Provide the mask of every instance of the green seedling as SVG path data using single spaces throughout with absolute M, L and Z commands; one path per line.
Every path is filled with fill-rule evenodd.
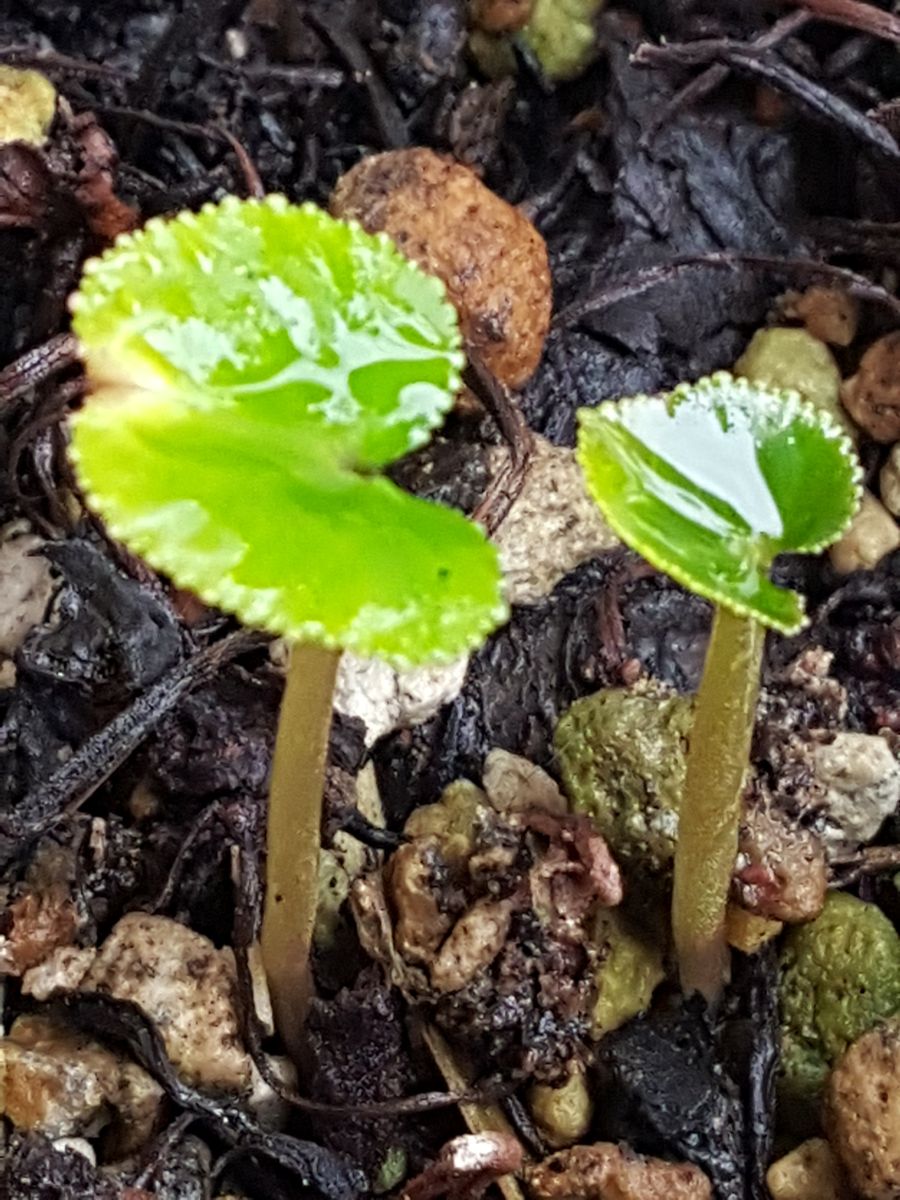
M 71 307 L 91 387 L 90 399 L 72 419 L 72 458 L 87 501 L 104 519 L 110 533 L 184 588 L 254 625 L 285 637 L 292 647 L 275 748 L 269 799 L 267 890 L 261 940 L 279 1029 L 292 1052 L 298 1049 L 309 983 L 308 962 L 315 911 L 322 786 L 336 665 L 341 648 L 404 666 L 453 658 L 476 646 L 506 614 L 496 553 L 479 528 L 448 508 L 413 498 L 379 473 L 388 463 L 424 444 L 453 402 L 463 361 L 457 319 L 440 283 L 407 261 L 384 235 L 373 237 L 316 209 L 271 197 L 260 203 L 229 198 L 200 212 L 152 222 L 89 264 Z
M 765 627 L 794 634 L 806 621 L 802 597 L 773 583 L 768 574 L 775 556 L 786 551 L 816 553 L 839 537 L 849 523 L 860 500 L 860 469 L 848 437 L 831 416 L 790 391 L 777 391 L 722 373 L 660 397 L 641 396 L 580 411 L 578 456 L 590 491 L 611 526 L 628 545 L 684 586 L 715 603 L 713 628 L 691 729 L 674 864 L 673 931 L 684 990 L 701 991 L 711 1003 L 718 998 L 727 967 L 725 908 L 736 854 L 738 827 L 757 702 Z

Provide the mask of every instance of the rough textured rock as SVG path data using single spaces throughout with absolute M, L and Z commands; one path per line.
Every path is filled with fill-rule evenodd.
M 469 168 L 422 147 L 366 157 L 340 180 L 330 203 L 335 216 L 357 219 L 369 232 L 386 232 L 406 256 L 445 282 L 450 298 L 458 310 L 466 342 L 480 353 L 493 374 L 514 389 L 525 383 L 538 365 L 549 325 L 552 299 L 549 263 L 543 238 L 524 216 L 488 189 Z
M 240 1041 L 238 1017 L 235 1006 L 235 972 L 232 954 L 217 950 L 207 938 L 168 918 L 132 912 L 120 920 L 103 944 L 80 986 L 86 990 L 97 990 L 137 1004 L 157 1025 L 173 1065 L 185 1082 L 201 1088 L 234 1093 L 247 1093 L 251 1082 L 250 1060 Z
M 163 1091 L 143 1069 L 106 1048 L 39 1015 L 20 1016 L 0 1044 L 2 1071 L 0 1091 L 4 1114 L 19 1131 L 41 1133 L 52 1138 L 95 1134 L 112 1122 L 112 1136 L 117 1153 L 123 1155 L 140 1146 L 151 1136 L 161 1116 Z
M 619 544 L 587 493 L 583 477 L 572 451 L 557 446 L 536 435 L 521 490 L 492 537 L 499 551 L 509 601 L 513 604 L 533 604 L 545 598 L 563 577 L 580 564 Z M 497 447 L 489 452 L 489 463 L 493 472 L 499 471 L 510 456 L 507 450 Z
M 895 1019 L 876 1027 L 853 1043 L 836 1064 L 826 1083 L 824 1104 L 825 1124 L 831 1141 L 854 1189 L 865 1200 L 893 1200 L 900 1192 L 900 1091 L 896 1085 L 900 1073 L 900 1022 Z
M 609 1143 L 598 1143 L 593 1145 L 577 1146 L 554 1155 L 527 1173 L 529 1186 L 535 1200 L 649 1200 L 711 1200 L 712 1192 L 709 1178 L 698 1168 L 689 1164 L 671 1162 L 635 1154 L 627 1148 Z
M 814 746 L 812 752 L 817 781 L 825 788 L 822 812 L 826 823 L 824 839 L 833 847 L 859 844 L 873 839 L 886 819 L 900 807 L 900 764 L 887 739 L 883 737 L 848 731 L 836 733 L 830 741 Z
M 652 1012 L 607 1035 L 598 1045 L 599 1082 L 605 1101 L 597 1113 L 602 1135 L 612 1140 L 626 1140 L 641 1153 L 661 1155 L 693 1163 L 708 1175 L 718 1200 L 730 1200 L 744 1195 L 744 1116 L 736 1087 L 724 1070 L 707 1021 L 697 1010 L 687 1007 L 681 1011 Z

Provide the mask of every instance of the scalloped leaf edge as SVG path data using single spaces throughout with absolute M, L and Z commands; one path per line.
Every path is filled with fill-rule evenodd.
M 364 657 L 367 652 L 332 635 L 320 621 L 286 622 L 275 618 L 278 608 L 261 590 L 223 579 L 212 587 L 192 569 L 192 557 L 159 553 L 154 538 L 134 532 L 130 518 L 122 518 L 121 507 L 115 499 L 95 489 L 83 465 L 76 439 L 71 439 L 68 451 L 89 508 L 101 518 L 111 537 L 125 545 L 156 570 L 170 576 L 177 585 L 195 591 L 206 602 L 234 613 L 239 608 L 241 622 L 296 641 L 313 640 L 319 645 L 334 650 L 349 649 Z M 91 313 L 94 298 L 83 294 L 84 282 L 101 275 L 109 259 L 125 250 L 140 254 L 146 237 L 176 222 L 193 229 L 203 214 L 244 211 L 249 206 L 266 208 L 278 214 L 292 208 L 317 220 L 338 221 L 311 200 L 298 205 L 276 192 L 261 198 L 245 199 L 232 195 L 206 203 L 197 211 L 185 210 L 171 216 L 154 216 L 137 230 L 120 233 L 102 253 L 85 260 L 78 289 L 69 296 L 68 304 L 77 336 L 78 318 Z M 473 621 L 465 641 L 446 651 L 436 649 L 423 658 L 370 650 L 368 654 L 401 669 L 449 663 L 477 648 L 488 634 L 508 619 L 510 611 L 497 549 L 478 524 L 448 508 L 410 495 L 408 499 L 455 514 L 480 537 L 496 564 L 496 601 Z M 445 313 L 453 333 L 446 355 L 450 370 L 447 385 L 447 412 L 462 385 L 462 373 L 466 360 L 458 313 L 449 298 L 445 282 L 404 256 L 394 241 L 384 232 L 370 234 L 356 219 L 342 219 L 337 222 L 375 242 L 421 279 Z M 127 404 L 143 391 L 151 394 L 170 390 L 160 379 L 158 389 L 130 383 L 122 396 L 105 396 L 106 402 Z M 86 341 L 78 337 L 78 352 L 89 374 L 91 350 Z M 95 304 L 100 307 L 105 297 L 98 291 Z
M 121 233 L 98 255 L 91 256 L 84 262 L 78 288 L 68 298 L 68 309 L 76 325 L 79 316 L 89 314 L 92 307 L 83 291 L 84 281 L 101 274 L 109 259 L 124 250 L 140 251 L 140 244 L 146 237 L 177 223 L 187 228 L 196 228 L 200 217 L 218 212 L 233 213 L 244 211 L 249 207 L 267 208 L 276 213 L 294 210 L 318 220 L 322 218 L 345 226 L 354 232 L 374 241 L 425 282 L 444 309 L 455 332 L 448 358 L 453 371 L 447 386 L 456 394 L 462 386 L 462 373 L 466 360 L 458 312 L 449 297 L 446 285 L 442 279 L 422 269 L 418 264 L 404 256 L 395 242 L 386 232 L 369 233 L 356 218 L 334 218 L 323 208 L 311 201 L 294 204 L 283 193 L 272 193 L 260 198 L 243 198 L 229 194 L 219 201 L 207 201 L 197 211 L 183 210 L 171 216 L 155 215 L 137 229 Z M 80 357 L 86 365 L 91 357 L 82 339 L 78 337 Z
M 400 670 L 449 664 L 477 648 L 488 634 L 509 618 L 510 607 L 505 595 L 505 582 L 499 567 L 499 555 L 495 546 L 476 523 L 469 521 L 455 510 L 410 495 L 409 499 L 456 515 L 481 536 L 485 545 L 493 554 L 497 569 L 497 599 L 493 608 L 484 610 L 483 616 L 472 624 L 465 642 L 452 649 L 432 651 L 425 659 L 394 653 L 384 653 L 366 649 L 332 635 L 320 621 L 310 621 L 301 623 L 279 620 L 280 606 L 261 590 L 236 583 L 223 576 L 218 584 L 208 585 L 208 576 L 195 573 L 193 566 L 194 556 L 159 553 L 154 539 L 126 531 L 113 513 L 117 505 L 105 499 L 103 512 L 89 502 L 89 506 L 100 516 L 111 538 L 126 546 L 155 570 L 173 579 L 177 586 L 193 592 L 207 604 L 238 615 L 241 623 L 296 642 L 313 641 L 324 648 L 340 651 L 347 650 L 361 657 L 381 660 Z M 90 491 L 90 499 L 96 499 L 96 493 Z
M 670 407 L 699 394 L 719 391 L 725 385 L 747 394 L 763 395 L 787 407 L 790 415 L 819 430 L 830 440 L 837 443 L 850 467 L 850 505 L 848 515 L 833 536 L 817 543 L 803 544 L 794 548 L 797 553 L 817 554 L 839 539 L 849 527 L 861 503 L 863 492 L 863 472 L 853 443 L 846 431 L 831 415 L 811 402 L 804 400 L 796 390 L 766 387 L 723 370 L 701 378 L 694 382 L 683 382 L 667 393 L 640 393 L 614 401 L 605 401 L 593 408 L 583 407 L 576 414 L 579 430 L 601 422 L 622 424 L 622 414 L 632 407 L 653 400 L 665 399 Z M 798 611 L 798 622 L 790 624 L 763 615 L 754 607 L 742 603 L 716 586 L 698 588 L 695 578 L 677 564 L 655 554 L 648 562 L 694 594 L 727 608 L 737 615 L 753 619 L 787 636 L 795 635 L 809 624 L 804 598 L 789 588 L 778 589 L 795 597 Z M 597 499 L 587 481 L 586 452 L 579 437 L 576 449 L 576 458 L 582 471 L 588 493 L 601 510 L 604 518 L 618 537 L 643 557 L 644 551 L 631 543 L 622 522 Z

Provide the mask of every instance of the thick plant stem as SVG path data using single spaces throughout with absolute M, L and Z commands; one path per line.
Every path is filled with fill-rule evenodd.
M 284 696 L 281 705 L 271 777 L 268 812 L 266 893 L 261 935 L 261 949 L 271 996 L 276 1027 L 295 1062 L 301 1057 L 303 1027 L 311 995 L 310 957 L 318 891 L 318 868 L 323 787 L 336 671 L 340 653 L 313 646 L 299 644 L 292 646 Z
M 691 733 L 674 866 L 673 930 L 683 991 L 700 991 L 710 1004 L 718 1002 L 727 972 L 728 954 L 725 933 L 726 904 L 737 851 L 739 820 L 753 731 L 765 632 L 758 623 L 719 607 L 716 611 Z

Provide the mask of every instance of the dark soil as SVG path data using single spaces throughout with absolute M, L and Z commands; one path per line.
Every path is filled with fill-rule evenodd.
M 841 280 L 862 299 L 860 346 L 897 324 L 900 302 L 889 290 L 899 252 L 898 46 L 854 26 L 857 4 L 842 23 L 797 19 L 795 7 L 752 0 L 633 0 L 603 14 L 598 61 L 577 82 L 551 89 L 524 55 L 515 81 L 488 82 L 467 58 L 464 0 L 5 0 L 0 5 L 0 61 L 41 68 L 66 101 L 45 151 L 0 145 L 0 364 L 20 363 L 0 376 L 0 524 L 24 518 L 51 543 L 46 553 L 64 583 L 56 621 L 33 630 L 16 658 L 16 686 L 0 692 L 0 860 L 9 897 L 47 839 L 67 853 L 79 898 L 82 939 L 100 941 L 123 912 L 143 908 L 173 916 L 244 956 L 258 917 L 265 788 L 280 689 L 263 640 L 194 605 L 105 538 L 96 521 L 66 502 L 65 412 L 83 393 L 67 332 L 66 303 L 85 258 L 134 221 L 261 188 L 324 203 L 339 175 L 366 153 L 409 144 L 430 144 L 474 166 L 491 187 L 530 213 L 551 247 L 557 318 L 540 368 L 520 399 L 529 426 L 559 444 L 573 443 L 575 409 L 628 393 L 657 390 L 732 363 L 785 289 Z M 399 999 L 354 946 L 313 1014 L 313 1068 L 299 1085 L 307 1098 L 351 1107 L 339 1117 L 300 1106 L 288 1133 L 266 1135 L 241 1111 L 185 1087 L 166 1060 L 156 1029 L 126 1004 L 71 1000 L 66 1016 L 100 1040 L 128 1048 L 169 1093 L 171 1122 L 135 1161 L 102 1173 L 37 1137 L 11 1136 L 0 1194 L 19 1200 L 201 1199 L 234 1189 L 255 1200 L 302 1194 L 337 1199 L 368 1193 L 374 1147 L 402 1146 L 415 1172 L 462 1126 L 455 1108 L 410 1114 L 396 1099 L 443 1090 Z M 520 611 L 473 659 L 462 693 L 427 724 L 387 737 L 373 752 L 391 830 L 460 774 L 477 779 L 486 750 L 500 745 L 552 769 L 550 738 L 555 719 L 576 698 L 622 677 L 633 662 L 682 691 L 697 686 L 709 616 L 706 606 L 620 552 L 580 567 L 540 604 Z M 644 1150 L 692 1159 L 710 1172 L 721 1200 L 758 1200 L 772 1135 L 773 972 L 758 962 L 728 1008 L 723 1040 L 694 1012 L 664 1011 L 608 1040 L 600 1067 L 619 1102 L 608 1132 Z M 900 555 L 873 572 L 839 582 L 821 562 L 780 564 L 820 616 L 800 640 L 769 646 L 774 671 L 810 642 L 833 650 L 855 729 L 900 728 Z M 505 435 L 491 417 L 456 416 L 429 450 L 397 469 L 404 485 L 472 512 L 489 484 L 481 448 Z M 364 760 L 360 729 L 343 720 L 334 725 L 332 765 L 352 774 Z M 129 802 L 137 781 L 148 778 L 159 803 L 149 817 Z M 6 992 L 6 1025 L 28 1005 L 11 979 Z M 92 819 L 106 820 L 103 855 L 88 851 Z M 665 47 L 638 64 L 638 46 L 665 37 Z M 232 885 L 232 849 L 248 867 Z M 683 1135 L 687 1124 L 705 1129 L 702 1145 Z M 874 474 L 882 451 L 867 447 L 866 464 Z M 780 37 L 758 44 L 781 16 Z M 351 1112 L 383 1100 L 381 1114 Z M 520 1080 L 491 1079 L 508 1092 Z

